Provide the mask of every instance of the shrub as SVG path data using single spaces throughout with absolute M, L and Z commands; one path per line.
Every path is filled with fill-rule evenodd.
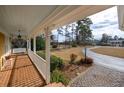
M 65 85 L 67 85 L 69 83 L 69 79 L 65 77 L 63 73 L 60 71 L 56 69 L 57 70 L 54 70 L 51 74 L 51 82 L 58 82 L 56 83 L 60 82 L 64 84 Z
M 51 72 L 56 69 L 62 69 L 64 67 L 64 63 L 62 59 L 53 55 L 51 55 L 50 60 L 51 60 L 50 65 L 50 70 Z M 41 57 L 45 59 L 45 51 L 37 51 L 37 54 Z
M 60 58 L 53 55 L 51 56 L 51 60 L 50 64 L 51 65 L 50 68 L 51 66 L 50 70 L 51 68 L 51 72 L 56 69 L 62 69 L 64 65 L 63 60 Z
M 57 48 L 58 47 L 57 44 L 55 44 L 51 46 L 53 47 L 51 48 Z
M 82 64 L 84 63 L 84 59 L 82 57 L 79 62 Z
M 92 64 L 93 63 L 93 59 L 89 57 L 87 57 L 86 60 L 86 64 Z
M 45 59 L 45 51 L 41 50 L 43 51 L 37 51 L 37 54 L 44 59 Z
M 92 64 L 93 63 L 93 59 L 89 57 L 88 56 L 85 60 L 85 58 L 81 58 L 79 62 L 81 63 L 79 64 Z
M 70 63 L 74 63 L 75 59 L 76 61 L 77 55 L 72 53 L 70 56 Z
M 78 44 L 74 43 L 70 46 L 75 47 L 77 47 L 77 45 Z

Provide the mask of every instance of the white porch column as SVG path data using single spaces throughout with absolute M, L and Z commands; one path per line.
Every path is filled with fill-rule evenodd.
M 45 30 L 46 43 L 46 48 L 45 52 L 46 50 L 46 55 L 45 55 L 47 63 L 47 73 L 46 71 L 47 78 L 46 82 L 47 84 L 50 83 L 50 32 L 48 28 L 46 29 Z
M 28 49 L 31 50 L 31 39 L 29 39 L 28 42 Z
M 36 37 L 34 35 L 33 41 L 34 39 L 33 46 L 33 50 L 35 54 L 36 52 Z
M 29 39 L 27 39 L 27 48 L 26 49 L 28 53 L 29 47 Z

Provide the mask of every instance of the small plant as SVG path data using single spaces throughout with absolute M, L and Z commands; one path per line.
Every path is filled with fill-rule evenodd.
M 58 47 L 57 44 L 55 44 L 51 46 L 53 47 L 51 48 L 57 48 Z
M 82 57 L 79 62 L 82 64 L 84 64 L 84 59 Z
M 76 61 L 77 55 L 75 54 L 71 54 L 70 57 L 70 63 L 74 63 L 75 59 Z
M 89 57 L 87 57 L 86 60 L 86 64 L 92 64 L 93 63 L 93 59 Z
M 55 82 L 59 83 L 60 82 L 64 84 L 65 85 L 67 85 L 69 83 L 69 79 L 65 77 L 63 73 L 60 71 L 56 69 L 57 70 L 54 70 L 51 74 L 51 82 Z
M 76 43 L 72 43 L 72 47 L 77 47 L 77 44 Z
M 50 63 L 51 67 L 50 65 L 51 69 L 50 67 L 51 71 L 51 72 L 56 69 L 62 69 L 64 66 L 64 64 L 62 59 L 53 55 L 51 57 L 51 62 Z
M 92 64 L 93 63 L 93 59 L 89 57 L 86 57 L 86 60 L 85 58 L 81 58 L 79 62 L 79 64 Z

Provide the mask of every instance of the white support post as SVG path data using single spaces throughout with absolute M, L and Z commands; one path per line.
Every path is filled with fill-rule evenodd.
M 31 50 L 31 39 L 29 37 L 28 44 L 28 49 Z
M 46 82 L 47 84 L 50 83 L 50 32 L 48 28 L 46 29 L 45 30 L 46 43 L 46 55 L 45 55 L 47 63 L 47 67 L 46 70 L 47 68 L 46 76 L 47 74 L 47 78 Z
M 33 50 L 35 54 L 36 52 L 36 37 L 34 35 L 33 41 L 34 39 L 33 46 Z
M 29 40 L 27 38 L 27 43 L 26 50 L 28 53 L 29 44 Z

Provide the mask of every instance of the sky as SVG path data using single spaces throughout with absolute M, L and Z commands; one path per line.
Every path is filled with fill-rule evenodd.
M 105 33 L 113 37 L 116 35 L 118 35 L 118 37 L 120 37 L 124 38 L 124 31 L 121 31 L 118 26 L 119 26 L 118 23 L 118 22 L 117 7 L 116 6 L 103 11 L 90 16 L 89 17 L 92 21 L 93 23 L 90 28 L 91 28 L 94 38 L 95 39 L 101 39 L 103 33 Z M 59 41 L 63 41 L 64 39 L 64 38 L 62 35 L 59 39 Z M 57 34 L 57 31 L 55 31 L 54 34 Z
M 117 7 L 114 7 L 110 8 L 101 12 L 98 13 L 88 17 L 92 20 L 93 24 L 92 26 L 91 24 L 91 28 L 93 31 L 92 32 L 94 36 L 94 38 L 99 39 L 101 38 L 103 33 L 105 33 L 109 35 L 115 37 L 113 36 L 118 35 L 120 37 L 124 38 L 124 31 L 121 31 L 118 26 L 119 26 L 118 23 L 118 22 Z

